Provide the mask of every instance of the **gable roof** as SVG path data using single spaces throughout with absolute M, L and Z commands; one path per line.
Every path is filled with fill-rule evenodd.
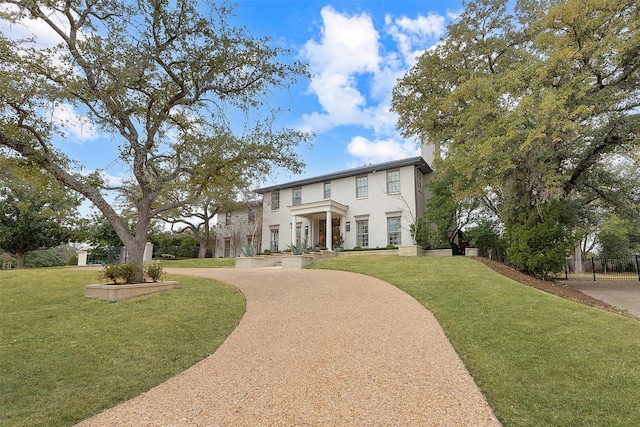
M 421 156 L 397 160 L 350 169 L 318 176 L 260 188 L 255 191 L 259 194 L 263 194 L 274 191 L 334 180 L 348 177 L 361 175 L 378 171 L 393 169 L 406 166 L 416 166 L 424 175 L 433 172 L 431 168 Z

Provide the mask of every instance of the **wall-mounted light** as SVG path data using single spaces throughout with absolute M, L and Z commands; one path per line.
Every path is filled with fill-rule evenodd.
M 307 226 L 309 225 L 305 226 L 305 235 L 308 235 L 309 233 L 309 226 Z
M 346 224 L 346 231 L 350 231 L 350 221 L 347 221 Z

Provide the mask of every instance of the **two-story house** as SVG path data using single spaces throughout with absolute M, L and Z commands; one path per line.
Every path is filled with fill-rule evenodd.
M 263 196 L 262 233 L 262 250 L 285 251 L 290 245 L 303 242 L 309 247 L 333 249 L 339 246 L 346 248 L 360 247 L 367 248 L 408 245 L 413 244 L 410 232 L 410 225 L 423 214 L 427 196 L 425 186 L 432 170 L 426 159 L 433 161 L 433 153 L 423 149 L 423 156 L 415 157 L 356 168 L 262 188 L 256 191 Z

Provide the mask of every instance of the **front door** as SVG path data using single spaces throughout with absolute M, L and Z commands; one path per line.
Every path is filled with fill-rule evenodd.
M 319 220 L 318 233 L 319 231 L 318 242 L 320 247 L 326 247 L 326 220 Z
M 332 247 L 336 247 L 337 242 L 340 236 L 340 218 L 332 218 L 332 226 L 331 230 L 332 242 Z M 319 232 L 318 241 L 320 247 L 327 247 L 326 242 L 326 220 L 319 220 L 318 223 L 319 224 L 318 228 Z
M 341 247 L 343 243 L 341 234 L 340 229 L 340 218 L 332 218 L 332 247 L 334 248 L 339 246 Z

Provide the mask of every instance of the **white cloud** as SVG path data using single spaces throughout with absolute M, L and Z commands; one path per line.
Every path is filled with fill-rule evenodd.
M 421 15 L 414 19 L 403 17 L 395 18 L 389 15 L 385 17 L 384 39 L 374 26 L 371 16 L 365 13 L 352 15 L 338 12 L 328 5 L 321 10 L 322 21 L 321 38 L 307 41 L 300 54 L 308 63 L 313 76 L 307 92 L 317 97 L 322 110 L 303 115 L 299 124 L 300 129 L 320 133 L 342 126 L 360 126 L 365 130 L 373 132 L 373 140 L 360 136 L 354 137 L 347 147 L 349 154 L 366 163 L 379 162 L 417 155 L 418 151 L 414 142 L 400 138 L 395 127 L 397 116 L 390 112 L 392 90 L 398 80 L 415 63 L 415 59 L 426 49 L 435 44 L 445 31 L 445 17 L 437 14 Z
M 7 21 L 0 21 L 0 30 L 9 38 L 14 40 L 25 39 L 35 39 L 34 46 L 41 48 L 47 48 L 52 47 L 61 42 L 59 35 L 47 24 L 41 20 L 31 19 L 26 17 L 14 23 L 10 23 Z M 65 31 L 69 28 L 69 21 L 63 13 L 43 7 L 41 8 L 49 13 L 46 14 L 52 22 Z M 9 12 L 13 13 L 17 11 L 18 7 L 14 5 L 5 5 L 0 6 L 0 12 Z M 83 33 L 79 32 L 78 37 L 83 39 Z
M 351 16 L 338 13 L 328 5 L 322 9 L 321 14 L 323 21 L 322 36 L 320 41 L 310 40 L 304 45 L 301 54 L 310 63 L 310 70 L 313 75 L 309 88 L 309 92 L 316 95 L 323 111 L 302 116 L 302 128 L 321 132 L 341 125 L 360 124 L 369 126 L 376 121 L 366 112 L 367 98 L 359 89 L 359 81 L 365 74 L 372 75 L 378 71 L 381 58 L 379 54 L 379 33 L 375 30 L 371 17 L 365 14 Z
M 80 142 L 94 140 L 98 139 L 99 135 L 94 125 L 90 122 L 88 118 L 75 112 L 72 105 L 68 104 L 60 104 L 55 106 L 52 114 L 54 122 L 63 128 L 63 130 L 72 136 L 75 140 Z
M 348 152 L 355 157 L 363 160 L 367 163 L 376 163 L 415 156 L 419 155 L 419 151 L 414 142 L 395 138 L 376 140 L 372 141 L 362 136 L 358 136 L 353 138 L 347 147 Z
M 386 30 L 396 42 L 401 55 L 408 64 L 413 65 L 418 57 L 424 50 L 432 45 L 444 34 L 446 27 L 444 16 L 432 13 L 425 16 L 419 15 L 415 20 L 407 17 L 394 18 L 388 15 L 385 18 Z
M 320 71 L 322 73 L 335 73 L 372 72 L 376 71 L 380 60 L 378 53 L 379 49 L 379 35 L 373 25 L 371 17 L 366 14 L 350 16 L 338 13 L 331 6 L 327 6 L 322 9 L 321 14 L 323 21 L 322 38 L 320 42 L 312 40 L 308 41 L 303 48 L 305 57 L 311 61 L 312 72 Z

